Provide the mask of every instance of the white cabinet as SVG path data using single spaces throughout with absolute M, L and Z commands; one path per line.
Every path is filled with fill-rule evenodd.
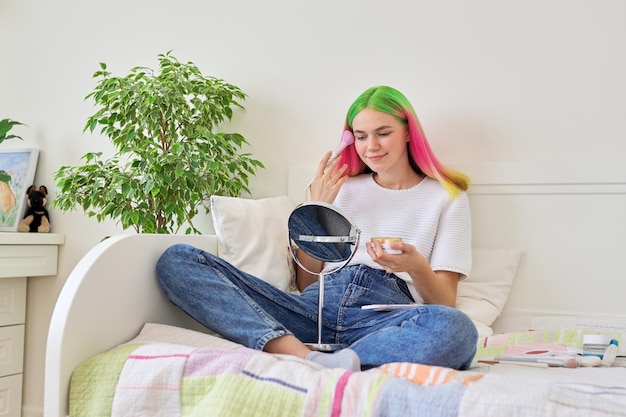
M 57 274 L 58 246 L 64 244 L 64 235 L 58 234 L 20 233 L 0 233 L 0 417 L 21 417 L 23 358 L 24 360 L 24 343 L 27 285 L 27 278 L 35 276 L 53 276 Z

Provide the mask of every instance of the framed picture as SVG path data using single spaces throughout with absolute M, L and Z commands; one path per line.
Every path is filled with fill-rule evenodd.
M 4 150 L 0 150 L 0 231 L 10 231 L 15 232 L 26 211 L 27 205 L 26 193 L 29 186 L 33 185 L 38 159 L 38 149 L 8 149 Z

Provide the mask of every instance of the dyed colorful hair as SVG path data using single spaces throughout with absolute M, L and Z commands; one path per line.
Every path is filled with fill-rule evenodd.
M 466 191 L 471 181 L 466 175 L 457 171 L 444 167 L 435 156 L 432 151 L 417 117 L 416 113 L 408 99 L 399 91 L 387 86 L 370 87 L 358 97 L 349 108 L 346 118 L 345 129 L 352 131 L 352 124 L 355 117 L 359 112 L 365 109 L 370 109 L 394 116 L 399 122 L 407 126 L 409 137 L 408 147 L 410 163 L 416 171 L 439 181 L 453 198 L 459 195 L 460 190 Z M 348 146 L 341 154 L 342 162 L 348 165 L 348 175 L 353 176 L 366 172 L 367 167 L 357 154 L 354 146 Z

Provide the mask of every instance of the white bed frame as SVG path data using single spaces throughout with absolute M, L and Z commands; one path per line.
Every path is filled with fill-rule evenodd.
M 626 280 L 622 278 L 622 261 L 626 252 L 626 164 L 617 162 L 612 164 L 544 163 L 516 163 L 453 165 L 473 178 L 473 185 L 469 194 L 472 207 L 474 247 L 493 248 L 522 248 L 524 255 L 502 318 L 516 321 L 548 316 L 589 320 L 621 328 L 626 320 L 625 298 Z M 68 387 L 72 370 L 85 359 L 133 338 L 147 321 L 199 329 L 195 322 L 170 305 L 161 293 L 156 282 L 154 264 L 165 248 L 176 242 L 186 242 L 214 253 L 218 250 L 216 236 L 153 235 L 120 235 L 108 239 L 94 247 L 78 264 L 65 283 L 52 316 L 46 349 L 44 411 L 46 417 L 67 416 Z M 297 167 L 290 170 L 288 195 L 297 203 L 305 199 L 304 187 L 314 172 L 314 167 Z

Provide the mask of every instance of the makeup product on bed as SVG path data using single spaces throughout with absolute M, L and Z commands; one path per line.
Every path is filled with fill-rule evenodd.
M 608 346 L 602 354 L 603 355 L 593 354 L 584 354 L 581 356 L 577 357 L 577 362 L 578 366 L 588 367 L 603 366 L 608 367 L 612 366 L 617 358 L 618 348 L 618 341 L 614 339 L 611 339 Z
M 326 166 L 328 166 L 333 160 L 337 158 L 342 151 L 348 146 L 354 143 L 354 137 L 352 132 L 348 130 L 344 130 L 339 145 L 333 150 L 329 160 L 328 161 Z M 313 181 L 313 178 L 304 189 L 308 189 Z
M 551 367 L 577 368 L 577 361 L 575 357 L 569 357 L 565 356 L 561 357 L 551 356 L 497 356 L 494 360 L 501 362 L 518 362 L 537 363 L 546 364 Z
M 498 364 L 506 364 L 511 365 L 531 367 L 546 368 L 550 367 L 550 365 L 545 363 L 518 361 L 494 360 L 479 360 L 477 362 L 491 365 Z
M 386 253 L 393 254 L 400 254 L 403 252 L 400 250 L 392 249 L 390 245 L 393 242 L 402 242 L 402 238 L 400 237 L 373 237 L 369 240 L 373 243 L 379 241 L 380 242 L 383 249 Z
M 577 364 L 578 366 L 583 367 L 594 367 L 602 365 L 602 361 L 599 357 L 595 356 L 578 356 L 577 358 L 576 356 Z
M 618 349 L 618 343 L 616 339 L 612 339 L 609 344 L 609 345 L 603 355 L 601 362 L 602 365 L 608 367 L 612 366 L 615 361 L 617 357 Z
M 613 339 L 608 336 L 602 335 L 583 335 L 583 356 L 596 356 L 603 360 L 604 354 L 609 347 Z

